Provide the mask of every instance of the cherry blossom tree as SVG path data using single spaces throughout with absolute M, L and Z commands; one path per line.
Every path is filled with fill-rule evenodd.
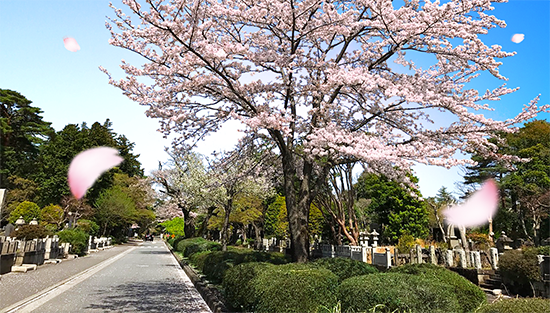
M 143 57 L 144 63 L 133 65 L 123 60 L 121 66 L 127 75 L 125 79 L 109 81 L 131 99 L 147 107 L 147 116 L 160 119 L 160 129 L 166 135 L 177 133 L 182 135 L 173 141 L 178 147 L 190 147 L 210 132 L 218 130 L 224 122 L 233 119 L 245 123 L 249 132 L 264 131 L 277 146 L 281 157 L 293 256 L 294 261 L 306 261 L 309 249 L 308 234 L 308 209 L 330 167 L 344 160 L 356 159 L 368 165 L 368 170 L 395 178 L 404 177 L 398 171 L 407 171 L 415 162 L 448 167 L 469 162 L 455 157 L 458 152 L 495 155 L 496 147 L 486 139 L 494 131 L 514 132 L 514 125 L 529 119 L 549 106 L 537 106 L 538 97 L 526 105 L 516 118 L 497 122 L 476 112 L 491 109 L 486 102 L 499 99 L 515 90 L 503 86 L 481 93 L 467 85 L 484 71 L 501 80 L 507 79 L 499 73 L 500 59 L 515 54 L 502 51 L 499 45 L 486 46 L 479 37 L 495 27 L 505 27 L 505 23 L 490 14 L 492 3 L 506 0 L 456 0 L 441 2 L 406 0 L 398 4 L 390 0 L 351 0 L 347 1 L 317 0 L 146 0 L 146 9 L 137 0 L 123 0 L 126 10 L 114 8 L 116 16 L 106 24 L 111 33 L 110 44 L 129 50 Z M 453 119 L 445 125 L 434 125 L 430 113 L 442 111 Z M 430 64 L 423 68 L 413 62 L 419 59 Z
M 177 153 L 173 153 L 171 162 L 164 168 L 160 168 L 152 173 L 152 179 L 160 188 L 160 198 L 163 202 L 155 210 L 160 219 L 165 220 L 183 215 L 185 222 L 185 237 L 193 237 L 195 232 L 195 219 L 198 215 L 198 211 L 205 210 L 209 203 L 210 198 L 208 189 L 204 187 L 212 183 L 208 175 L 201 156 L 197 154 L 191 153 L 181 154 Z

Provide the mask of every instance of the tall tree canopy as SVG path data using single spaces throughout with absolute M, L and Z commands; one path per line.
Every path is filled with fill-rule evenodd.
M 144 64 L 139 67 L 123 61 L 122 67 L 127 75 L 125 79 L 109 81 L 132 100 L 148 107 L 147 116 L 160 119 L 163 133 L 179 132 L 182 136 L 174 141 L 176 145 L 190 146 L 231 119 L 240 120 L 252 132 L 263 130 L 277 146 L 281 156 L 293 259 L 305 263 L 309 252 L 308 209 L 332 165 L 354 159 L 367 163 L 369 169 L 397 178 L 396 169 L 408 170 L 414 161 L 434 165 L 451 166 L 470 161 L 455 159 L 456 152 L 478 152 L 484 155 L 494 154 L 496 147 L 486 139 L 494 131 L 511 131 L 510 126 L 529 119 L 548 106 L 538 108 L 536 98 L 515 118 L 500 123 L 474 111 L 489 109 L 486 102 L 515 91 L 502 86 L 484 93 L 465 87 L 484 70 L 498 79 L 506 79 L 499 72 L 500 58 L 512 56 L 497 45 L 486 46 L 479 37 L 494 27 L 504 27 L 506 23 L 487 13 L 493 9 L 491 0 L 459 0 L 439 2 L 408 0 L 399 3 L 389 0 L 318 1 L 310 0 L 245 1 L 241 0 L 167 1 L 148 1 L 145 9 L 138 1 L 126 0 L 128 12 L 115 8 L 116 17 L 107 26 L 111 33 L 110 44 L 126 49 L 144 57 Z M 447 112 L 455 122 L 434 129 L 429 114 L 435 111 Z M 432 63 L 423 69 L 412 63 L 415 57 L 431 54 Z
M 26 97 L 15 91 L 4 89 L 0 89 L 0 188 L 5 188 L 9 186 L 8 177 L 15 176 L 28 179 L 35 173 L 37 160 L 39 153 L 39 147 L 54 131 L 49 122 L 43 121 L 41 114 L 43 113 L 39 108 L 31 106 L 32 101 L 28 100 Z
M 94 204 L 100 193 L 113 185 L 113 174 L 117 171 L 132 176 L 143 177 L 143 170 L 140 163 L 137 159 L 139 155 L 134 155 L 132 151 L 134 144 L 123 135 L 117 135 L 112 129 L 112 124 L 108 119 L 102 124 L 95 122 L 90 128 L 85 122 L 81 126 L 74 124 L 69 124 L 60 131 L 56 133 L 46 142 L 41 147 L 39 164 L 42 169 L 37 180 L 41 186 L 40 198 L 42 205 L 60 203 L 62 197 L 70 195 L 67 180 L 67 172 L 71 161 L 77 154 L 87 149 L 99 146 L 107 146 L 117 149 L 124 160 L 117 168 L 102 175 L 88 191 L 85 197 Z

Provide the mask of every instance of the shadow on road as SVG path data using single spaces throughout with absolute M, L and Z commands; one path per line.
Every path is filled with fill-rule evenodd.
M 98 296 L 102 299 L 101 303 L 92 303 L 86 309 L 98 310 L 123 312 L 196 312 L 201 311 L 201 307 L 186 294 L 184 287 L 180 284 L 168 281 L 163 282 L 151 281 L 153 282 L 140 284 L 132 283 L 122 284 L 111 290 L 98 291 L 93 294 Z

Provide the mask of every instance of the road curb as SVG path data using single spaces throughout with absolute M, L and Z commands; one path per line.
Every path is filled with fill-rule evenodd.
M 199 274 L 174 252 L 172 247 L 165 242 L 170 251 L 192 282 L 195 287 L 203 298 L 213 313 L 226 313 L 230 312 L 225 304 L 225 302 L 219 290 L 209 285 L 207 281 L 200 276 Z

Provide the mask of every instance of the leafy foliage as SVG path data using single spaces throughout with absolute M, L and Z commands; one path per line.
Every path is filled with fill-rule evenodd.
M 260 313 L 275 312 L 294 312 L 298 313 L 307 312 L 314 312 L 318 311 L 320 307 L 334 307 L 336 304 L 336 289 L 338 285 L 338 277 L 329 270 L 308 264 L 292 263 L 283 265 L 264 267 L 254 280 L 254 288 L 253 299 L 257 300 L 256 312 Z
M 102 192 L 97 200 L 95 204 L 96 208 L 94 214 L 94 219 L 101 228 L 100 233 L 102 235 L 110 234 L 116 237 L 125 237 L 127 227 L 133 222 L 135 211 L 135 204 L 131 198 L 118 186 L 115 186 Z
M 43 113 L 39 108 L 31 106 L 32 102 L 18 92 L 5 89 L 0 89 L 0 188 L 13 187 L 6 179 L 11 176 L 17 176 L 24 179 L 31 179 L 35 176 L 40 144 L 49 136 L 53 133 L 51 123 L 43 121 L 41 114 Z
M 511 299 L 506 299 L 500 300 L 483 306 L 475 313 L 547 313 L 550 307 L 550 299 L 526 298 L 513 298 Z
M 361 312 L 370 311 L 377 307 L 375 312 L 407 312 L 411 313 L 436 312 L 444 313 L 449 312 L 461 312 L 462 310 L 458 300 L 454 295 L 453 287 L 436 278 L 412 275 L 400 273 L 379 273 L 353 277 L 343 281 L 338 288 L 338 300 L 340 300 L 342 305 L 342 311 L 347 312 Z
M 77 223 L 77 229 L 79 229 L 89 234 L 90 235 L 94 236 L 98 235 L 100 227 L 94 221 L 85 219 L 79 219 Z
M 209 251 L 217 251 L 221 250 L 221 246 L 219 243 L 207 240 L 200 237 L 192 238 L 182 240 L 177 243 L 176 250 L 177 251 L 182 253 L 184 257 L 189 257 L 193 254 L 198 252 Z
M 368 209 L 374 216 L 374 221 L 379 224 L 384 226 L 383 234 L 391 243 L 396 243 L 402 234 L 407 233 L 416 238 L 425 238 L 428 234 L 428 214 L 426 206 L 424 202 L 420 200 L 421 195 L 418 190 L 403 186 L 398 182 L 389 180 L 388 178 L 382 175 L 363 173 L 358 179 L 356 187 L 358 198 L 371 199 Z M 419 180 L 413 176 L 408 177 L 415 183 Z M 415 192 L 416 196 L 410 195 Z
M 160 223 L 165 229 L 166 232 L 177 236 L 184 236 L 185 234 L 184 229 L 185 223 L 183 218 L 179 217 L 176 217 L 172 219 L 161 223 Z
M 58 205 L 54 205 L 52 204 L 42 208 L 40 216 L 41 216 L 41 222 L 49 224 L 57 226 L 55 227 L 60 227 L 64 220 L 64 212 L 62 208 Z
M 499 258 L 498 267 L 504 283 L 511 292 L 525 296 L 534 296 L 530 283 L 533 281 L 540 281 L 539 265 L 537 259 L 538 250 L 535 248 L 527 248 L 523 250 L 509 250 L 504 252 Z
M 21 240 L 22 239 L 30 240 L 34 239 L 43 238 L 53 235 L 53 233 L 47 229 L 44 225 L 22 225 L 15 231 L 11 235 L 11 236 Z
M 255 312 L 258 300 L 255 293 L 254 284 L 254 279 L 267 268 L 274 265 L 262 262 L 250 262 L 239 264 L 227 270 L 223 279 L 222 287 L 225 292 L 225 297 L 232 307 L 244 312 Z
M 37 204 L 29 201 L 24 201 L 17 206 L 10 214 L 9 221 L 10 223 L 14 224 L 17 219 L 18 219 L 21 215 L 27 224 L 35 218 L 40 221 L 41 210 Z
M 84 255 L 86 251 L 89 238 L 89 234 L 79 229 L 68 229 L 59 232 L 56 234 L 60 237 L 60 242 L 70 243 L 72 247 L 71 250 L 74 254 L 80 255 Z
M 451 287 L 452 293 L 457 300 L 462 310 L 453 310 L 451 311 L 472 312 L 482 304 L 486 302 L 486 297 L 483 291 L 477 286 L 458 274 L 447 269 L 436 265 L 423 263 L 424 264 L 408 264 L 390 269 L 390 272 L 395 273 L 403 273 L 413 275 L 416 277 L 421 277 L 426 278 L 446 284 Z
M 328 269 L 338 277 L 339 282 L 351 277 L 365 275 L 379 272 L 377 268 L 371 265 L 364 262 L 359 261 L 346 258 L 320 258 L 322 259 L 315 260 L 313 264 L 320 267 Z

